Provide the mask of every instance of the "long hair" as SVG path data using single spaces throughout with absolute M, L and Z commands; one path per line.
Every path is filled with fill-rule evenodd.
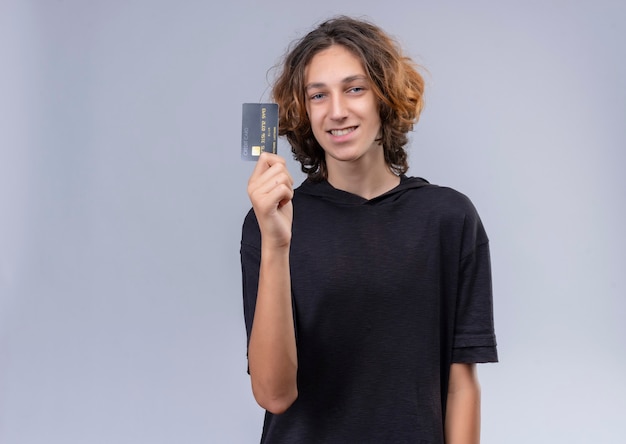
M 424 81 L 413 61 L 404 55 L 396 42 L 380 28 L 369 22 L 344 16 L 339 16 L 324 22 L 292 45 L 285 57 L 282 69 L 274 84 L 272 95 L 274 101 L 279 104 L 279 134 L 288 138 L 295 159 L 301 163 L 301 169 L 311 179 L 317 181 L 328 178 L 324 152 L 314 136 L 306 110 L 305 81 L 305 68 L 317 53 L 334 45 L 344 46 L 361 60 L 378 101 L 381 124 L 381 136 L 379 140 L 383 147 L 385 162 L 395 174 L 404 174 L 408 169 L 407 154 L 404 148 L 408 141 L 407 134 L 418 120 L 423 104 Z

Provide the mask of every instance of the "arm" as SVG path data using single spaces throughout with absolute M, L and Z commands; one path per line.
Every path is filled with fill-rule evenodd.
M 456 363 L 451 365 L 447 403 L 445 427 L 445 436 L 447 444 L 478 444 L 480 441 L 480 387 L 476 372 L 475 364 L 458 364 Z
M 258 160 L 248 185 L 248 192 L 261 230 L 261 261 L 256 306 L 248 350 L 249 367 L 253 393 L 260 406 L 275 414 L 284 412 L 297 398 L 296 374 L 297 370 L 297 358 L 291 296 L 289 257 L 293 211 L 291 200 L 293 196 L 293 181 L 286 168 L 284 160 L 278 156 L 263 154 Z

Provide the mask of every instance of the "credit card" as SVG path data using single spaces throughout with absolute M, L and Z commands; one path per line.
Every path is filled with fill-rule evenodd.
M 277 153 L 278 123 L 278 104 L 274 103 L 244 103 L 242 110 L 242 124 L 241 157 L 244 160 L 257 160 L 262 152 L 266 152 Z

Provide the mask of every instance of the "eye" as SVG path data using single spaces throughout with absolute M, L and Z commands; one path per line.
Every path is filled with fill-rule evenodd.
M 324 96 L 324 94 L 320 92 L 321 93 L 316 93 L 310 96 L 309 99 L 314 101 L 319 100 L 321 100 Z
M 357 94 L 361 93 L 366 90 L 365 89 L 364 87 L 356 86 L 349 88 L 348 91 L 350 93 Z

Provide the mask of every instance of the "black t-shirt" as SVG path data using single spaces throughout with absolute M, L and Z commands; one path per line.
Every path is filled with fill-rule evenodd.
M 442 443 L 450 364 L 455 363 L 497 362 L 492 303 L 491 278 L 488 239 L 476 210 L 468 198 L 455 190 L 430 184 L 425 179 L 401 176 L 400 186 L 370 201 L 334 188 L 326 181 L 315 183 L 307 180 L 295 191 L 290 265 L 298 357 L 298 398 L 284 414 L 276 415 L 267 412 L 261 441 L 268 443 Z M 260 258 L 260 232 L 252 209 L 244 221 L 241 248 L 245 324 L 249 338 L 254 315 Z

